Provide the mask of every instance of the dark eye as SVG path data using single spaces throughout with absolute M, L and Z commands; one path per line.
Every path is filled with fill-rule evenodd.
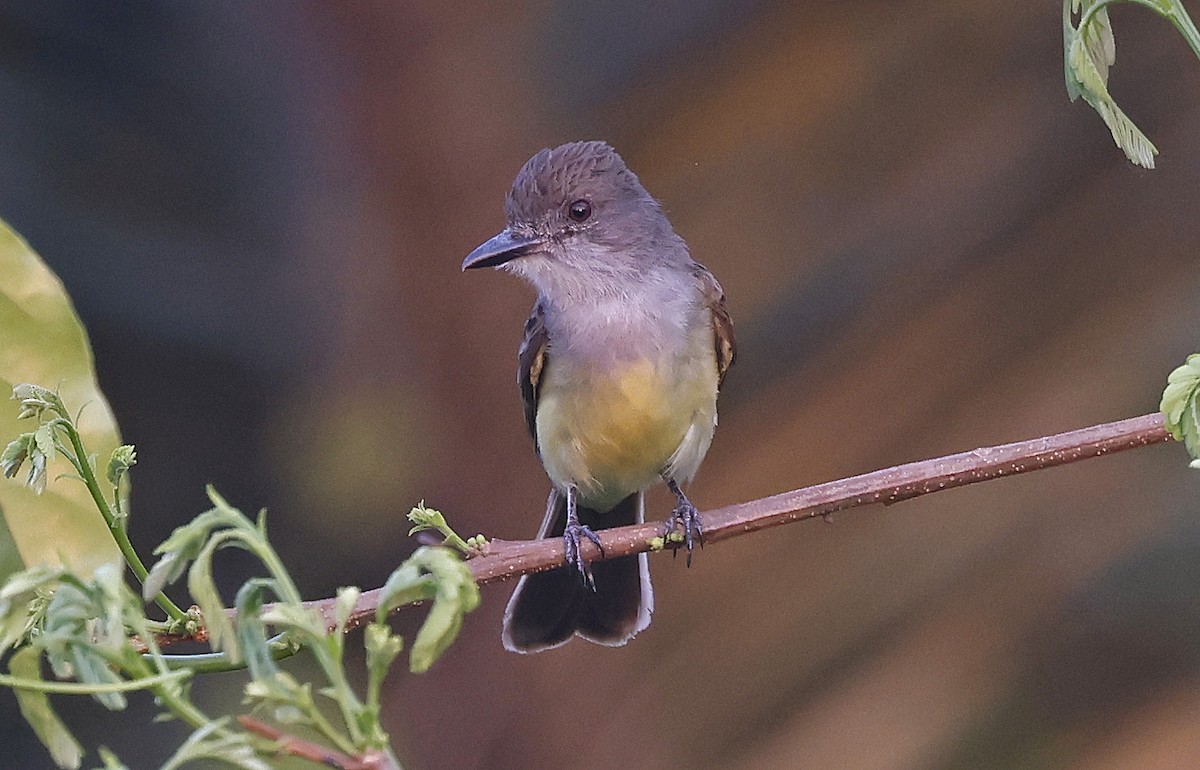
M 568 209 L 568 215 L 573 221 L 581 223 L 586 221 L 592 216 L 592 205 L 587 199 L 578 199 L 571 203 Z

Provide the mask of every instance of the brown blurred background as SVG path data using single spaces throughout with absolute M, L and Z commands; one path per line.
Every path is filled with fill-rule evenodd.
M 1163 152 L 1153 173 L 1129 166 L 1093 111 L 1067 100 L 1061 72 L 1060 7 L 1055 3 L 918 2 L 456 3 L 0 3 L 0 212 L 64 278 L 93 337 L 101 381 L 141 462 L 134 474 L 134 539 L 145 552 L 203 506 L 206 481 L 247 510 L 269 507 L 274 536 L 311 597 L 348 583 L 375 587 L 412 548 L 403 516 L 422 497 L 464 532 L 519 539 L 535 532 L 548 484 L 525 435 L 514 378 L 515 350 L 532 293 L 511 276 L 458 273 L 463 255 L 502 226 L 502 198 L 517 168 L 537 149 L 580 137 L 611 140 L 666 208 L 677 229 L 726 286 L 742 348 L 722 398 L 721 428 L 691 496 L 707 508 L 908 461 L 1154 411 L 1167 372 L 1200 346 L 1200 97 L 1200 65 L 1166 23 L 1132 6 L 1113 12 L 1119 51 L 1112 91 Z M 772 531 L 705 550 L 689 572 L 680 560 L 653 559 L 659 606 L 651 629 L 619 651 L 575 643 L 555 653 L 523 658 L 502 651 L 498 624 L 509 587 L 489 587 L 455 648 L 426 676 L 394 675 L 387 706 L 397 749 L 409 768 L 1192 768 L 1200 766 L 1200 483 L 1179 447 L 1163 446 Z M 180 728 L 151 724 L 143 702 L 115 717 L 86 703 L 68 708 L 85 741 L 111 744 L 133 768 L 158 766 Z M 0 695 L 0 767 L 37 767 L 46 761 L 6 692 Z M 231 675 L 200 686 L 213 709 L 236 704 L 240 680 Z M 228 589 L 248 573 L 231 559 Z

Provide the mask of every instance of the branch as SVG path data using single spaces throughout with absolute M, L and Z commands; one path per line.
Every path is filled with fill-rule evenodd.
M 1031 440 L 978 449 L 929 460 L 914 462 L 703 512 L 704 542 L 713 543 L 775 526 L 874 503 L 888 505 L 922 495 L 997 478 L 1062 465 L 1170 440 L 1160 414 L 1156 413 Z M 557 538 L 528 541 L 491 540 L 488 554 L 468 561 L 477 583 L 484 584 L 509 579 L 566 565 L 561 539 Z M 652 550 L 651 540 L 664 534 L 662 521 L 598 531 L 604 553 L 587 541 L 583 545 L 585 559 L 592 561 L 618 558 Z M 373 619 L 379 589 L 363 592 L 347 626 L 353 628 Z M 334 628 L 334 599 L 305 602 L 307 606 L 318 611 L 330 628 Z
M 249 715 L 238 715 L 237 720 L 247 730 L 276 743 L 277 753 L 298 757 L 337 770 L 394 770 L 399 767 L 391 759 L 381 752 L 370 752 L 362 756 L 349 756 L 286 733 Z

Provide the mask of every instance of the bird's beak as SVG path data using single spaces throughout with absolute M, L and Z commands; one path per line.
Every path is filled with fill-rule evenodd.
M 462 270 L 477 268 L 497 266 L 503 264 L 526 254 L 542 242 L 542 238 L 515 234 L 510 229 L 506 229 L 476 248 L 465 258 L 462 264 Z

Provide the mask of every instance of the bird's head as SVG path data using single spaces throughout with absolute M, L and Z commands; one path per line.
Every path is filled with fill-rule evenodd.
M 601 141 L 571 143 L 538 152 L 524 164 L 505 200 L 506 228 L 471 252 L 463 262 L 463 270 L 499 265 L 528 279 L 545 294 L 596 292 L 612 286 L 620 287 L 622 276 L 638 277 L 659 263 L 690 259 L 681 239 L 675 234 L 659 206 L 613 148 Z

